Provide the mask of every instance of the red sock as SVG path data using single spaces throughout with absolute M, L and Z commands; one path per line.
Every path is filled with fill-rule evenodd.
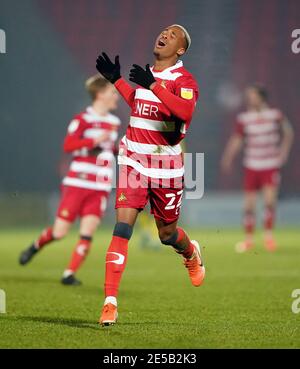
M 177 226 L 177 231 L 178 235 L 176 240 L 176 244 L 177 244 L 183 241 L 184 237 L 186 240 L 187 245 L 182 251 L 182 246 L 178 244 L 178 249 L 175 245 L 176 251 L 177 249 L 179 253 L 183 255 L 184 258 L 191 258 L 191 257 L 193 254 L 194 250 L 194 246 L 191 242 L 188 236 L 184 230 L 182 228 L 178 227 Z
M 109 247 L 106 256 L 106 264 L 105 287 L 105 297 L 110 296 L 117 297 L 119 284 L 124 270 L 126 265 L 128 249 L 128 239 L 122 238 L 117 236 L 113 236 Z
M 40 249 L 47 244 L 48 244 L 54 240 L 53 234 L 52 231 L 52 227 L 48 227 L 43 231 L 38 239 L 35 243 L 36 247 L 39 249 Z
M 275 217 L 275 208 L 270 206 L 265 208 L 264 219 L 264 226 L 265 230 L 272 230 L 274 225 Z
M 251 235 L 253 234 L 255 226 L 255 216 L 253 212 L 249 211 L 248 211 L 244 213 L 244 227 L 246 234 Z
M 74 273 L 77 271 L 85 259 L 89 251 L 91 244 L 91 239 L 87 239 L 81 238 L 78 242 L 72 254 L 72 256 L 69 264 L 68 269 Z

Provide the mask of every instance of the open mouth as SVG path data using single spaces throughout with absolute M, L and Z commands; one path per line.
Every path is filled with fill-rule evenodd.
M 160 48 L 162 48 L 166 46 L 166 41 L 163 39 L 159 39 L 157 43 L 157 47 Z

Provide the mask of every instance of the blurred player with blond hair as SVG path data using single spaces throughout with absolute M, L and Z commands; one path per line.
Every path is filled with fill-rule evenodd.
M 62 183 L 62 193 L 56 217 L 53 226 L 46 228 L 36 240 L 26 250 L 21 253 L 19 261 L 21 265 L 25 265 L 39 252 L 47 245 L 64 237 L 77 217 L 80 217 L 79 238 L 68 266 L 64 272 L 61 282 L 66 285 L 77 285 L 81 283 L 75 275 L 89 251 L 94 234 L 106 209 L 108 197 L 112 186 L 113 164 L 115 145 L 118 136 L 117 132 L 120 124 L 119 118 L 109 112 L 117 108 L 118 95 L 115 86 L 97 74 L 86 81 L 86 88 L 93 103 L 83 112 L 74 116 L 68 127 L 67 134 L 64 141 L 64 151 L 73 155 L 68 172 Z

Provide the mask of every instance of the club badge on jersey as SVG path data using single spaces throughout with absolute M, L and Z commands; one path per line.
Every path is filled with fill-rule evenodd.
M 193 89 L 185 88 L 181 88 L 181 97 L 185 99 L 189 100 L 193 98 Z

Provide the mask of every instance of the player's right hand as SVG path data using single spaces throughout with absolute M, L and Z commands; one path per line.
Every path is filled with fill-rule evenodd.
M 105 52 L 102 52 L 98 57 L 96 61 L 96 69 L 108 80 L 112 83 L 114 84 L 117 80 L 121 78 L 120 69 L 119 57 L 118 54 L 115 58 L 115 63 L 112 62 Z

